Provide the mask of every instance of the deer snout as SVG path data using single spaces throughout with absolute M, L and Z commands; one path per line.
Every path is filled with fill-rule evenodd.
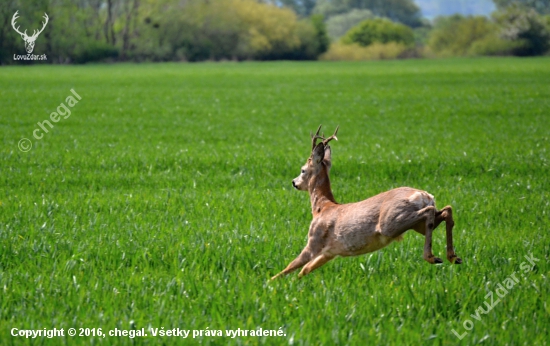
M 292 186 L 296 189 L 298 189 L 297 184 L 296 186 L 295 180 L 292 180 Z

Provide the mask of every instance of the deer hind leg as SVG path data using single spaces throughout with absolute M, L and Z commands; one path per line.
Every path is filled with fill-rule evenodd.
M 452 232 L 454 225 L 454 221 L 452 215 L 452 206 L 447 206 L 436 212 L 435 219 L 435 224 L 434 228 L 438 226 L 444 220 L 446 225 L 447 255 L 447 259 L 452 263 L 457 264 L 461 264 L 462 260 L 457 256 L 454 250 L 453 243 L 453 239 Z
M 423 257 L 425 260 L 432 264 L 440 263 L 444 262 L 439 258 L 434 256 L 432 250 L 432 238 L 433 230 L 437 227 L 436 222 L 436 210 L 434 206 L 429 206 L 422 209 L 417 212 L 418 223 L 416 225 L 413 229 L 421 234 L 425 235 L 425 241 Z

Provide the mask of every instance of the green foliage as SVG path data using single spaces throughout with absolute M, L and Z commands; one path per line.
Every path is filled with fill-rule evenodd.
M 315 41 L 318 43 L 319 47 L 317 51 L 317 55 L 321 54 L 328 50 L 330 43 L 326 26 L 323 16 L 318 14 L 316 14 L 311 16 L 311 21 L 316 33 Z
M 495 13 L 493 15 L 500 28 L 500 36 L 505 39 L 510 41 L 520 43 L 512 50 L 515 55 L 524 56 L 543 55 L 550 47 L 550 26 L 548 26 L 545 18 L 532 9 L 527 9 L 521 6 L 509 6 L 504 9 Z
M 342 42 L 348 44 L 355 43 L 361 46 L 367 46 L 375 42 L 382 43 L 387 43 L 391 42 L 400 43 L 406 45 L 412 45 L 414 42 L 414 37 L 412 29 L 402 24 L 396 23 L 384 18 L 373 18 L 375 19 L 366 20 L 349 30 L 347 34 L 342 38 Z
M 191 0 L 185 4 L 183 11 L 176 11 L 174 6 L 163 6 L 156 11 L 153 3 L 150 18 L 145 35 L 149 35 L 153 38 L 144 42 L 158 42 L 159 48 L 143 47 L 144 59 L 159 60 L 188 60 L 192 61 L 211 60 L 286 59 L 316 59 L 322 52 L 326 44 L 323 40 L 323 23 L 317 23 L 314 19 L 298 21 L 296 16 L 289 8 L 280 8 L 273 5 L 259 3 L 253 0 L 222 0 L 214 2 Z M 163 50 L 163 45 L 170 48 Z M 158 51 L 162 54 L 157 58 Z
M 389 18 L 393 21 L 399 22 L 413 27 L 421 25 L 420 16 L 420 8 L 411 0 L 387 0 L 383 1 L 377 0 L 318 0 L 314 12 L 323 14 L 327 18 L 332 16 L 349 12 L 354 9 L 370 10 L 376 16 Z
M 421 19 L 420 8 L 411 0 L 386 0 L 382 1 L 378 0 L 368 0 L 365 8 L 370 9 L 375 15 L 391 19 L 392 21 L 399 22 L 411 27 L 416 27 L 421 25 Z
M 468 55 L 481 56 L 502 56 L 513 55 L 515 51 L 523 49 L 525 44 L 524 41 L 512 41 L 504 39 L 496 35 L 492 34 L 473 42 L 471 46 L 468 51 Z
M 76 58 L 88 56 L 94 58 L 101 56 L 111 56 L 119 47 L 115 46 L 106 39 L 104 33 L 104 23 L 106 13 L 102 10 L 103 6 L 102 1 L 88 1 L 76 2 L 68 0 L 46 0 L 42 1 L 24 0 L 14 0 L 0 6 L 0 23 L 2 23 L 0 36 L 0 63 L 14 63 L 12 55 L 24 53 L 22 49 L 23 40 L 16 34 L 11 25 L 11 20 L 16 10 L 19 11 L 18 25 L 21 25 L 22 30 L 26 29 L 29 33 L 39 28 L 43 20 L 42 16 L 47 13 L 49 17 L 49 21 L 45 29 L 38 37 L 33 54 L 46 54 L 48 59 L 45 63 L 59 62 L 63 63 L 72 62 Z M 89 43 L 91 47 L 84 47 Z M 108 49 L 106 45 L 112 45 Z
M 430 34 L 428 45 L 429 49 L 438 56 L 489 55 L 510 55 L 527 56 L 544 54 L 549 48 L 550 32 L 544 18 L 531 9 L 527 9 L 520 6 L 510 6 L 493 14 L 493 22 L 485 17 L 465 17 L 458 15 L 447 17 L 439 17 L 435 22 L 434 30 Z
M 331 39 L 336 40 L 343 36 L 350 29 L 365 20 L 375 18 L 372 12 L 368 10 L 362 9 L 353 9 L 350 11 L 342 14 L 331 16 L 326 22 L 327 30 L 329 35 Z
M 112 65 L 0 67 L 0 95 L 2 146 L 0 215 L 0 343 L 7 345 L 359 345 L 546 345 L 550 331 L 548 308 L 550 265 L 550 67 L 549 58 L 417 60 L 356 63 L 292 62 Z M 307 193 L 295 191 L 290 184 L 311 151 L 309 133 L 322 123 L 326 133 L 339 124 L 338 142 L 332 143 L 331 183 L 337 202 L 355 202 L 396 186 L 414 186 L 435 194 L 437 206 L 453 205 L 455 248 L 464 265 L 430 265 L 422 259 L 424 237 L 410 230 L 403 241 L 371 254 L 335 259 L 299 281 L 294 274 L 272 283 L 267 280 L 294 259 L 306 244 L 311 212 Z M 148 338 L 109 337 L 14 338 L 10 329 L 95 328 L 127 330 L 147 328 Z M 148 327 L 169 329 L 284 329 L 285 337 L 197 337 L 152 337 Z M 31 134 L 68 95 L 73 87 L 82 98 L 67 119 L 63 119 L 39 141 Z M 496 305 L 478 321 L 471 317 L 503 280 L 515 272 L 520 282 L 502 298 L 493 295 Z M 445 227 L 442 223 L 434 232 L 433 254 L 445 258 Z M 540 261 L 523 277 L 520 265 L 530 253 Z M 17 147 L 22 136 L 34 140 L 32 151 L 22 153 Z M 465 320 L 473 320 L 474 328 L 460 341 L 452 332 L 464 333 Z
M 20 52 L 23 43 L 11 27 L 11 17 L 17 8 L 25 8 L 25 12 L 21 12 L 23 27 L 35 27 L 45 11 L 52 18 L 46 29 L 37 42 L 36 53 L 47 54 L 49 62 L 74 62 L 81 63 L 115 57 L 119 60 L 150 61 L 183 61 L 271 59 L 314 59 L 327 49 L 328 41 L 324 24 L 316 17 L 308 18 L 300 23 L 295 13 L 288 7 L 281 7 L 252 0 L 221 0 L 215 1 L 193 0 L 182 1 L 168 0 L 117 0 L 107 1 L 85 0 L 76 2 L 68 0 L 47 0 L 36 2 L 29 0 L 13 0 L 0 10 L 0 22 L 4 23 L 0 36 L 0 58 L 2 63 L 13 63 L 12 54 Z
M 73 52 L 72 58 L 75 63 L 81 63 L 102 61 L 117 58 L 119 54 L 118 50 L 110 45 L 99 41 L 91 41 L 84 44 L 79 45 L 77 49 Z
M 493 0 L 497 7 L 497 8 L 501 10 L 511 6 L 521 6 L 530 9 L 534 10 L 540 14 L 550 14 L 550 0 Z
M 432 25 L 428 22 L 429 23 L 424 23 L 423 26 L 420 26 L 413 29 L 413 33 L 415 42 L 417 46 L 426 46 L 428 42 L 430 34 L 433 29 Z
M 397 58 L 404 57 L 406 52 L 410 50 L 410 48 L 401 43 L 392 42 L 384 43 L 375 42 L 365 47 L 355 43 L 349 44 L 344 44 L 337 42 L 332 44 L 329 50 L 324 54 L 320 56 L 320 60 L 335 61 L 355 61 L 378 60 L 396 59 Z
M 185 4 L 183 11 L 176 11 L 173 6 L 160 7 L 156 12 L 153 7 L 145 35 L 149 35 L 152 39 L 143 42 L 158 42 L 158 50 L 147 46 L 140 49 L 145 54 L 144 59 L 159 60 L 188 60 L 192 61 L 211 60 L 239 60 L 258 59 L 262 60 L 279 59 L 314 59 L 326 49 L 326 34 L 322 20 L 315 19 L 298 21 L 296 15 L 292 10 L 250 0 L 222 0 L 214 2 L 206 2 L 198 0 L 191 0 Z M 160 53 L 159 57 L 154 55 Z
M 329 18 L 336 15 L 346 13 L 354 9 L 362 9 L 364 8 L 355 6 L 359 5 L 348 0 L 317 0 L 313 12 L 321 14 L 325 16 L 325 18 Z
M 484 40 L 488 37 L 494 37 L 496 32 L 496 26 L 485 17 L 480 16 L 466 17 L 459 15 L 455 15 L 450 17 L 438 17 L 435 22 L 434 28 L 429 37 L 428 46 L 430 50 L 439 56 L 458 56 L 469 55 L 472 51 L 472 47 L 477 41 Z
M 427 55 L 444 56 L 489 55 L 543 55 L 550 49 L 550 28 L 549 19 L 535 12 L 546 13 L 544 9 L 548 1 L 501 1 L 501 9 L 492 18 L 452 16 L 446 19 L 439 18 L 432 33 L 428 22 L 420 20 L 418 8 L 412 0 L 259 0 L 78 0 L 8 0 L 0 10 L 0 64 L 14 64 L 13 55 L 25 53 L 24 43 L 11 27 L 11 16 L 20 9 L 18 24 L 32 32 L 41 24 L 43 13 L 48 13 L 50 21 L 36 43 L 35 54 L 49 57 L 45 62 L 16 62 L 21 64 L 38 63 L 84 63 L 90 61 L 145 61 L 266 60 L 281 59 L 314 60 L 329 49 L 329 37 L 334 41 L 341 38 L 347 43 L 356 42 L 361 45 L 377 42 L 383 43 L 370 51 L 396 51 L 393 46 L 384 47 L 388 41 L 406 45 L 426 46 Z M 393 28 L 391 23 L 377 19 L 362 31 L 356 26 L 366 19 L 386 18 L 396 23 L 403 23 L 414 28 L 411 40 L 411 31 L 403 26 Z M 418 53 L 424 48 L 408 49 L 399 57 L 424 55 Z M 337 51 L 353 55 L 351 48 L 336 47 Z M 463 6 L 470 0 L 452 4 Z M 314 7 L 317 15 L 310 15 Z
M 312 15 L 311 17 L 302 19 L 297 24 L 296 33 L 300 43 L 298 47 L 289 51 L 286 51 L 277 57 L 281 59 L 300 60 L 315 60 L 328 49 L 330 42 L 322 15 Z
M 293 9 L 297 14 L 303 17 L 310 16 L 312 11 L 316 4 L 316 0 L 264 0 L 267 2 L 272 3 L 277 5 L 282 4 Z

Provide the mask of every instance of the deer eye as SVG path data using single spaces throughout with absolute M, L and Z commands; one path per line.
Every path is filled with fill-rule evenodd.
M 302 174 L 305 174 L 305 170 L 303 168 L 301 171 Z

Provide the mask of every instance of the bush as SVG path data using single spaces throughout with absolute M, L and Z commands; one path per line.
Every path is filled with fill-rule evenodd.
M 435 26 L 428 39 L 428 50 L 438 56 L 459 56 L 470 55 L 472 51 L 472 47 L 476 41 L 484 40 L 488 37 L 494 37 L 497 30 L 495 24 L 490 22 L 486 17 L 479 16 L 471 17 L 464 17 L 460 15 L 456 15 L 448 17 L 438 17 L 435 22 Z
M 376 60 L 394 59 L 405 56 L 410 49 L 409 47 L 401 43 L 392 42 L 386 43 L 380 43 L 376 42 L 366 47 L 355 44 L 350 44 L 334 43 L 327 52 L 320 56 L 320 60 L 338 61 L 342 60 L 349 61 Z
M 484 38 L 476 41 L 472 44 L 469 50 L 469 55 L 478 56 L 506 56 L 513 55 L 516 50 L 520 49 L 526 43 L 522 41 L 512 41 L 506 40 L 501 38 L 496 35 L 489 35 Z
M 97 41 L 90 41 L 75 50 L 72 56 L 72 60 L 76 63 L 81 64 L 89 62 L 94 62 L 103 61 L 109 59 L 113 59 L 117 58 L 119 53 L 116 48 L 106 43 Z
M 347 34 L 342 39 L 342 43 L 347 44 L 355 43 L 361 46 L 368 46 L 376 42 L 379 43 L 388 43 L 392 42 L 399 43 L 406 46 L 414 44 L 414 37 L 412 29 L 402 24 L 392 22 L 389 20 L 381 18 L 374 18 L 376 19 L 366 20 L 349 30 Z

